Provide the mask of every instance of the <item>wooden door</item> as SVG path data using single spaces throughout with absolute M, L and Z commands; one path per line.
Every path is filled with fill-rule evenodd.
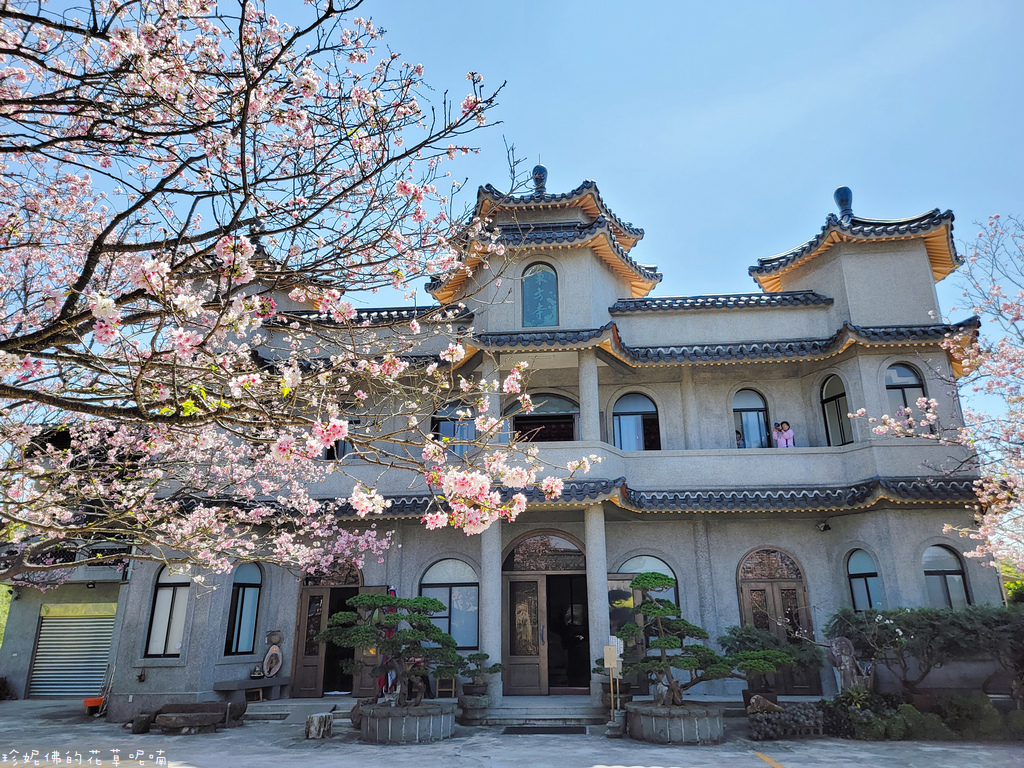
M 371 669 L 380 663 L 377 654 L 377 648 L 356 648 L 353 657 L 363 665 L 358 674 L 353 676 L 353 695 L 357 697 L 374 697 L 379 693 L 378 676 Z M 384 594 L 387 590 L 387 586 L 362 586 L 358 589 L 360 594 Z
M 324 629 L 329 605 L 329 587 L 317 586 L 315 587 L 303 587 L 300 591 L 299 611 L 294 679 L 291 689 L 293 697 L 321 697 L 323 693 L 324 666 L 326 653 L 326 644 L 316 640 L 317 635 Z
M 546 624 L 546 575 L 515 574 L 504 575 L 504 604 L 506 612 L 503 618 L 503 690 L 506 695 L 548 695 L 548 670 Z
M 763 581 L 743 580 L 741 584 L 741 610 L 743 622 L 773 633 L 784 643 L 806 641 L 798 638 L 813 638 L 813 632 L 805 583 L 801 580 L 767 580 Z M 767 683 L 775 693 L 794 695 L 817 695 L 821 693 L 820 679 L 817 670 L 805 671 L 788 668 L 767 676 Z

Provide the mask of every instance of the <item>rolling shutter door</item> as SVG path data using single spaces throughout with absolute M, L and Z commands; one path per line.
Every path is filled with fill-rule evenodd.
M 113 636 L 114 615 L 63 616 L 43 615 L 40 619 L 39 632 L 29 679 L 28 694 L 29 698 L 95 696 L 101 693 Z

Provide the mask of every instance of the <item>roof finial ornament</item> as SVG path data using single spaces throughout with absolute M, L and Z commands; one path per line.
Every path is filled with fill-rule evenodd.
M 852 200 L 852 192 L 850 188 L 846 186 L 841 186 L 834 192 L 834 199 L 839 209 L 841 219 L 848 220 L 853 217 Z
M 532 171 L 532 176 L 537 194 L 546 194 L 546 184 L 548 173 L 547 168 L 541 164 L 537 164 Z

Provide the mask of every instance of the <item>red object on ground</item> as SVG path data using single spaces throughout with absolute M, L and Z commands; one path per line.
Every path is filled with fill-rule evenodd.
M 101 707 L 103 703 L 103 697 L 95 697 L 91 698 L 87 698 L 83 700 L 84 706 L 88 709 Z

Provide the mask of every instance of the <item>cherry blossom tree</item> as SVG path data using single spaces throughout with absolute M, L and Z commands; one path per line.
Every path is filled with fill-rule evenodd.
M 443 277 L 460 267 L 460 248 L 471 242 L 501 258 L 503 249 L 485 222 L 455 217 L 445 164 L 471 149 L 463 137 L 484 125 L 497 95 L 470 72 L 464 97 L 433 96 L 423 81 L 423 68 L 381 47 L 381 30 L 359 13 L 362 0 L 310 0 L 284 23 L 269 12 L 273 4 L 251 0 L 91 0 L 86 7 L 6 0 L 0 4 L 0 284 L 0 578 L 51 584 L 70 563 L 112 563 L 135 557 L 222 571 L 244 560 L 264 560 L 308 572 L 327 572 L 384 550 L 389 540 L 371 522 L 388 504 L 369 473 L 339 482 L 340 463 L 321 460 L 344 449 L 360 454 L 359 465 L 409 473 L 445 501 L 425 522 L 432 527 L 453 524 L 471 533 L 523 511 L 528 486 L 553 497 L 561 493 L 561 478 L 544 478 L 535 451 L 523 450 L 489 411 L 490 397 L 519 396 L 523 409 L 532 407 L 524 388 L 525 366 L 517 366 L 501 381 L 459 376 L 455 368 L 467 354 L 460 338 L 471 332 L 458 306 L 376 315 L 357 310 L 360 295 L 394 287 L 413 302 L 412 280 Z M 430 414 L 454 402 L 476 433 L 457 451 L 430 436 Z M 365 519 L 356 529 L 341 523 L 342 507 Z M 316 489 L 346 487 L 328 503 Z
M 1024 219 L 992 215 L 966 250 L 965 264 L 960 271 L 965 308 L 982 318 L 980 334 L 967 333 L 949 336 L 943 343 L 965 375 L 949 384 L 958 389 L 963 400 L 976 406 L 964 408 L 964 424 L 943 424 L 936 400 L 921 398 L 912 409 L 870 418 L 875 433 L 930 438 L 946 444 L 963 446 L 971 450 L 970 467 L 980 475 L 975 485 L 977 500 L 976 527 L 946 527 L 979 542 L 970 556 L 992 556 L 991 564 L 1006 563 L 1018 570 L 1024 569 L 1024 366 Z M 864 410 L 852 415 L 865 416 Z

